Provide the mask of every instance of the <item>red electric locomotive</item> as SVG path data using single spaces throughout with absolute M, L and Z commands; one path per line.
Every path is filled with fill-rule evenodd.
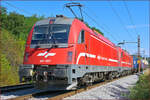
M 119 47 L 115 46 L 114 44 L 104 37 L 95 31 L 92 30 L 88 27 L 83 22 L 76 18 L 67 18 L 63 16 L 57 16 L 59 17 L 50 18 L 39 21 L 35 24 L 30 32 L 27 40 L 23 63 L 20 67 L 19 73 L 20 77 L 20 81 L 24 81 L 33 80 L 36 84 L 36 86 L 40 86 L 38 85 L 43 83 L 42 88 L 48 88 L 56 90 L 61 90 L 59 89 L 67 90 L 71 89 L 79 85 L 83 85 L 108 78 L 112 78 L 117 77 L 130 73 L 132 68 L 132 57 L 126 52 Z

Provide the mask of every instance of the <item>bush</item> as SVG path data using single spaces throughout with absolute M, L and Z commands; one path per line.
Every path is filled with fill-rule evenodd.
M 133 100 L 146 100 L 150 99 L 150 75 L 141 75 L 139 78 L 139 79 L 135 86 L 131 89 L 130 93 L 129 98 Z
M 17 84 L 19 83 L 18 72 L 18 68 L 21 63 L 22 65 L 24 52 L 25 46 L 25 42 L 27 38 L 27 36 L 32 27 L 35 23 L 37 21 L 44 18 L 43 16 L 39 17 L 35 16 L 37 15 L 30 16 L 32 17 L 27 17 L 23 15 L 19 14 L 15 12 L 12 12 L 8 13 L 6 8 L 2 7 L 0 7 L 1 12 L 0 23 L 1 21 L 1 26 L 0 43 L 1 41 L 0 48 L 0 57 L 1 55 L 0 64 L 1 64 L 0 69 L 0 86 Z
M 0 75 L 1 73 L 0 82 L 0 86 L 9 85 L 18 84 L 19 82 L 19 78 L 17 74 L 18 74 L 16 70 L 11 66 L 10 65 L 9 61 L 6 59 L 6 55 L 5 54 L 1 54 L 1 62 L 4 62 L 2 63 L 1 64 L 1 68 L 0 66 L 1 70 L 0 73 L 1 71 Z
M 17 84 L 19 83 L 18 71 L 18 67 L 20 63 L 21 65 L 23 58 L 23 53 L 24 49 L 25 41 L 17 40 L 15 38 L 11 33 L 6 30 L 2 28 L 1 33 L 1 42 L 2 48 L 0 48 L 1 54 L 0 52 L 1 57 L 0 62 L 1 62 L 0 71 L 0 86 L 8 85 Z

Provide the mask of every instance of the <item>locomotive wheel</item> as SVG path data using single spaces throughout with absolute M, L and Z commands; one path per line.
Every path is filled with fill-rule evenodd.
M 76 79 L 78 80 L 78 86 L 87 86 L 92 85 L 93 80 L 92 75 L 88 74 L 85 75 L 81 78 Z
M 111 80 L 113 79 L 113 75 L 111 71 L 108 75 L 108 78 L 106 79 Z

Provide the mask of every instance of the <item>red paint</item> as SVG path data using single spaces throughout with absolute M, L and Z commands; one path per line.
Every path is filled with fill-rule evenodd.
M 31 40 L 32 39 L 33 27 L 29 34 L 27 41 L 27 43 L 25 53 L 28 52 L 29 54 L 28 59 L 29 60 L 23 63 L 25 64 L 46 65 L 67 64 L 77 64 L 77 60 L 78 58 L 79 59 L 78 63 L 78 64 L 83 65 L 88 65 L 107 66 L 112 66 L 116 67 L 120 66 L 127 67 L 132 67 L 133 59 L 130 55 L 119 47 L 115 46 L 112 42 L 107 39 L 100 34 L 96 34 L 82 22 L 77 19 L 74 19 L 74 21 L 72 23 L 70 30 L 68 42 L 68 48 L 53 48 L 48 51 L 48 50 L 49 49 L 40 48 L 36 49 L 34 48 L 30 48 Z M 78 44 L 78 40 L 79 34 L 81 30 L 85 30 L 85 42 L 81 44 Z M 40 53 L 43 53 L 47 51 L 50 53 L 56 53 L 56 55 L 54 56 L 50 56 L 46 58 L 44 57 L 46 54 L 43 56 L 36 56 Z M 67 59 L 68 55 L 68 52 L 72 52 L 72 62 L 68 62 Z M 90 57 L 87 55 L 79 57 L 80 53 L 84 53 L 88 54 L 95 55 L 95 59 L 94 56 Z M 121 53 L 123 52 L 123 54 L 121 57 Z

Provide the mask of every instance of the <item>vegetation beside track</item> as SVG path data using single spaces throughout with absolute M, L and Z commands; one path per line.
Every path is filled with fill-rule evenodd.
M 1 49 L 1 73 L 0 82 L 0 86 L 8 85 L 12 85 L 17 84 L 19 83 L 18 72 L 17 74 L 18 69 L 18 65 L 22 62 L 23 53 L 25 41 L 20 40 L 20 41 L 13 39 L 16 37 L 11 34 L 11 33 L 4 29 L 2 29 L 1 32 L 2 33 L 1 36 L 1 44 L 3 47 Z
M 144 74 L 140 76 L 138 81 L 134 87 L 132 89 L 131 87 L 129 98 L 132 100 L 150 100 L 150 72 L 148 72 L 147 70 L 146 74 Z M 150 69 L 148 70 L 150 71 Z
M 23 16 L 25 15 L 17 14 L 16 12 L 12 12 L 8 13 L 6 9 L 7 8 L 0 7 L 1 13 L 0 21 L 1 25 L 0 34 L 0 54 L 0 86 L 14 85 L 19 83 L 18 70 L 19 65 L 22 64 L 24 52 L 25 46 L 25 42 L 28 34 L 34 23 L 39 20 L 43 18 L 44 17 L 38 17 L 35 15 L 28 17 Z

